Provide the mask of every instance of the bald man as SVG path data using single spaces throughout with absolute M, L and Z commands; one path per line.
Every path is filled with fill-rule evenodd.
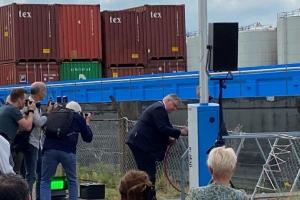
M 34 109 L 33 122 L 33 128 L 30 134 L 28 146 L 23 150 L 24 156 L 26 174 L 25 178 L 29 186 L 30 191 L 32 191 L 32 188 L 35 181 L 37 177 L 37 170 L 39 173 L 40 169 L 37 169 L 38 158 L 42 156 L 38 154 L 41 148 L 41 144 L 42 132 L 41 127 L 46 123 L 47 119 L 47 117 L 41 115 L 41 110 L 39 105 L 38 107 L 40 101 L 46 96 L 47 90 L 45 83 L 41 82 L 34 82 L 31 86 L 31 94 L 29 97 L 29 101 L 33 101 L 37 105 L 35 111 Z M 39 187 L 39 183 L 37 183 L 37 192 L 39 192 Z M 48 106 L 47 110 L 51 110 L 51 105 L 48 105 Z M 39 193 L 37 195 L 37 200 L 39 197 Z

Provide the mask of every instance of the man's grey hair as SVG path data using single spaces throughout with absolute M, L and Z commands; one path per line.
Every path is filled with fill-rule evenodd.
M 80 112 L 82 111 L 81 107 L 77 102 L 73 101 L 69 102 L 66 106 L 66 108 L 74 110 L 74 111 L 79 113 Z
M 31 84 L 31 94 L 38 94 L 41 90 L 45 90 L 46 88 L 46 84 L 43 82 L 35 82 Z
M 169 99 L 174 101 L 178 101 L 176 102 L 181 103 L 181 99 L 175 94 L 169 94 L 162 99 L 164 100 L 169 100 Z

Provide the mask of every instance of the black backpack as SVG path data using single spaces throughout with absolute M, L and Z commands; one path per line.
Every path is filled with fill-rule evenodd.
M 71 126 L 73 120 L 74 112 L 73 110 L 65 108 L 61 108 L 58 110 L 53 111 L 47 115 L 47 121 L 44 127 L 44 132 L 47 137 L 52 138 L 59 139 L 57 138 L 62 138 L 67 135 Z

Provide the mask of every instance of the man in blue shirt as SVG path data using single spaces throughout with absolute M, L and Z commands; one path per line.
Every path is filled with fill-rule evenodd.
M 42 154 L 42 171 L 41 175 L 40 198 L 42 200 L 51 200 L 51 194 L 50 185 L 51 177 L 55 175 L 56 169 L 60 162 L 66 173 L 68 181 L 69 191 L 69 200 L 76 200 L 78 191 L 77 190 L 76 163 L 76 147 L 78 140 L 78 136 L 80 132 L 83 141 L 87 142 L 91 142 L 93 137 L 92 131 L 89 126 L 91 119 L 90 113 L 85 119 L 81 114 L 81 107 L 77 102 L 71 101 L 65 107 L 74 111 L 71 125 L 67 134 L 61 138 L 51 138 L 46 136 L 43 147 Z

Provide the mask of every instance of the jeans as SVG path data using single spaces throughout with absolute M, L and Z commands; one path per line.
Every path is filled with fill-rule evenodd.
M 29 186 L 30 191 L 32 192 L 33 185 L 36 179 L 36 174 L 38 155 L 38 149 L 32 145 L 30 143 L 28 147 L 24 152 L 23 150 L 24 157 L 25 169 L 26 173 L 25 178 Z
M 155 186 L 156 178 L 156 162 L 155 158 L 148 153 L 144 152 L 141 150 L 133 146 L 129 146 L 133 154 L 138 169 L 147 173 L 153 185 Z
M 59 163 L 61 163 L 66 173 L 68 181 L 69 196 L 69 200 L 76 200 L 78 195 L 76 194 L 78 193 L 77 189 L 76 168 L 76 155 L 73 153 L 66 153 L 66 152 L 53 149 L 50 149 L 45 151 L 42 156 L 42 169 L 41 176 L 40 195 L 41 193 L 40 199 L 43 200 L 51 200 L 51 194 L 50 185 L 51 177 L 55 175 L 56 169 Z
M 42 153 L 41 149 L 39 149 L 38 154 L 37 167 L 36 171 L 37 175 L 36 186 L 36 200 L 40 200 L 40 189 L 41 175 L 42 159 Z

